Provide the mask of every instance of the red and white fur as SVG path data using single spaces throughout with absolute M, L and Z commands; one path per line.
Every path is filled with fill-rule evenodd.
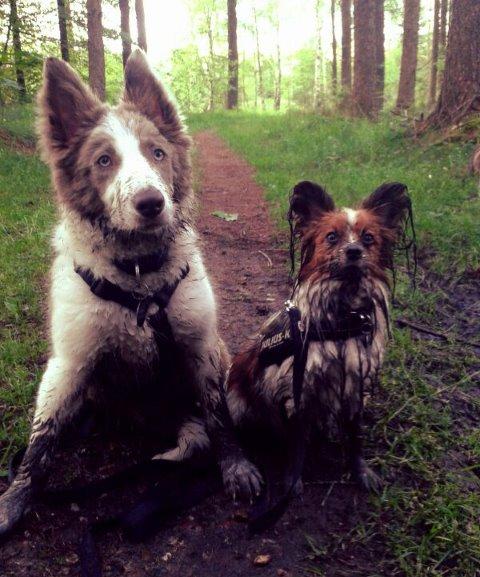
M 164 369 L 156 364 L 160 351 L 149 324 L 138 328 L 135 313 L 117 303 L 97 298 L 75 270 L 75 266 L 90 269 L 97 278 L 105 278 L 127 291 L 156 290 L 173 281 L 188 262 L 190 272 L 173 294 L 166 311 L 182 360 L 181 364 L 192 384 L 190 399 L 185 397 L 185 412 L 192 406 L 201 406 L 202 417 L 192 421 L 186 413 L 178 430 L 179 448 L 167 455 L 172 458 L 189 456 L 194 449 L 208 446 L 211 440 L 221 465 L 226 487 L 231 493 L 258 492 L 260 479 L 255 467 L 248 462 L 233 438 L 223 393 L 229 357 L 217 330 L 215 299 L 203 262 L 192 220 L 193 193 L 191 184 L 190 141 L 178 112 L 163 87 L 151 71 L 142 51 L 131 54 L 125 70 L 125 89 L 118 106 L 111 107 L 99 101 L 73 70 L 63 61 L 52 58 L 45 62 L 43 87 L 38 98 L 40 146 L 44 160 L 50 167 L 58 200 L 60 220 L 54 236 L 55 257 L 51 271 L 50 302 L 50 325 L 51 353 L 37 395 L 34 420 L 27 450 L 14 482 L 0 498 L 0 534 L 7 532 L 20 518 L 49 469 L 57 439 L 64 426 L 72 421 L 87 399 L 96 395 L 98 364 L 111 358 L 116 362 L 103 367 L 102 377 L 109 381 L 112 402 L 122 386 L 126 372 L 152 381 L 155 388 L 161 391 Z M 115 259 L 132 259 L 150 254 L 162 247 L 168 248 L 168 258 L 160 270 L 144 274 L 139 280 L 114 266 Z M 148 313 L 156 312 L 154 303 Z
M 301 265 L 295 290 L 291 300 L 299 308 L 304 328 L 326 322 L 334 329 L 345 311 L 365 311 L 373 320 L 371 339 L 358 337 L 310 341 L 301 402 L 307 421 L 307 430 L 317 426 L 330 431 L 333 421 L 345 440 L 349 463 L 354 476 L 366 488 L 377 488 L 379 480 L 365 463 L 362 453 L 361 426 L 365 388 L 376 379 L 381 366 L 389 333 L 388 309 L 389 289 L 388 271 L 392 263 L 392 252 L 410 203 L 404 184 L 384 184 L 361 203 L 357 209 L 336 209 L 333 200 L 322 187 L 310 182 L 301 182 L 294 189 L 291 199 L 290 214 L 294 224 L 294 233 L 301 243 Z M 288 357 L 280 363 L 264 367 L 259 358 L 261 339 L 271 321 L 267 321 L 254 343 L 234 358 L 227 384 L 227 400 L 235 425 L 242 428 L 251 424 L 262 424 L 280 432 L 294 409 L 292 390 L 293 356 Z

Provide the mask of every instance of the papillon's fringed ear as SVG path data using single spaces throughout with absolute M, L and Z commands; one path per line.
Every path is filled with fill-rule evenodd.
M 309 181 L 301 181 L 293 189 L 290 198 L 290 202 L 288 218 L 293 224 L 297 232 L 309 222 L 312 218 L 321 214 L 321 213 L 335 210 L 335 205 L 332 197 L 328 194 L 324 188 L 317 184 Z
M 290 228 L 290 247 L 291 273 L 293 274 L 295 267 L 295 240 L 299 237 L 312 218 L 326 212 L 335 211 L 335 206 L 334 201 L 324 188 L 317 184 L 310 181 L 301 181 L 293 189 L 290 196 L 289 209 L 287 216 Z
M 411 200 L 409 196 L 407 186 L 399 182 L 383 183 L 380 187 L 379 187 L 368 197 L 362 203 L 362 208 L 375 212 L 380 218 L 384 226 L 393 229 L 400 227 L 407 217 L 411 206 Z
M 405 255 L 407 270 L 412 282 L 414 288 L 416 284 L 417 260 L 417 250 L 416 237 L 411 199 L 406 185 L 396 182 L 383 184 L 378 188 L 368 197 L 362 202 L 362 208 L 375 212 L 379 217 L 383 226 L 387 227 L 395 232 L 395 242 L 392 247 L 391 266 L 392 271 L 395 273 L 393 260 L 393 250 L 406 254 Z

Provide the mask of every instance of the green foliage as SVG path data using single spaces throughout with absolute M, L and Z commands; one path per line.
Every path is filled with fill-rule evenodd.
M 43 332 L 43 308 L 46 296 L 44 288 L 49 259 L 49 243 L 54 210 L 49 184 L 49 176 L 46 168 L 36 156 L 25 156 L 9 150 L 0 143 L 0 257 L 2 264 L 0 271 L 0 411 L 2 418 L 0 425 L 0 445 L 3 449 L 17 447 L 26 440 L 28 429 L 28 416 L 34 389 L 39 381 L 41 366 L 47 348 Z M 5 467 L 9 452 L 1 450 L 0 468 Z M 21 128 L 20 132 L 23 136 L 26 132 Z
M 404 130 L 393 119 L 375 123 L 345 119 L 328 119 L 300 113 L 258 115 L 251 113 L 230 114 L 225 112 L 206 116 L 192 116 L 193 127 L 214 126 L 233 148 L 242 153 L 257 168 L 259 181 L 264 187 L 274 213 L 283 225 L 289 191 L 297 180 L 311 179 L 325 184 L 340 204 L 346 205 L 357 202 L 382 182 L 397 180 L 407 183 L 413 199 L 420 246 L 428 245 L 432 255 L 432 266 L 439 270 L 475 268 L 480 261 L 480 237 L 478 233 L 478 223 L 480 219 L 480 202 L 474 178 L 465 178 L 465 168 L 472 150 L 472 144 L 448 143 L 430 147 L 405 137 Z

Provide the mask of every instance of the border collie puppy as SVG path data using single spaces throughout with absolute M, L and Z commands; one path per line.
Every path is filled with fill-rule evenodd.
M 368 467 L 362 456 L 361 427 L 365 389 L 377 379 L 389 334 L 388 302 L 389 298 L 388 269 L 392 268 L 393 250 L 409 212 L 410 202 L 405 186 L 398 183 L 384 184 L 363 201 L 357 209 L 337 209 L 333 200 L 321 186 L 310 182 L 301 182 L 295 186 L 291 197 L 289 214 L 294 237 L 299 240 L 301 248 L 300 269 L 290 303 L 299 310 L 301 343 L 306 356 L 302 391 L 298 405 L 305 435 L 315 427 L 327 432 L 340 431 L 344 440 L 349 463 L 354 476 L 365 488 L 376 489 L 380 480 Z M 287 312 L 280 312 L 266 322 L 252 345 L 235 357 L 228 376 L 227 401 L 236 426 L 264 425 L 288 438 L 288 421 L 296 411 L 292 388 L 294 350 Z
M 111 107 L 99 101 L 66 62 L 54 58 L 46 59 L 43 84 L 38 100 L 40 145 L 44 160 L 50 166 L 59 206 L 60 221 L 54 237 L 55 258 L 51 272 L 50 303 L 51 354 L 36 399 L 35 415 L 28 447 L 14 482 L 0 498 L 0 535 L 11 529 L 20 518 L 47 474 L 59 435 L 81 410 L 87 399 L 103 398 L 109 411 L 135 406 L 158 425 L 174 424 L 179 450 L 169 458 L 189 456 L 195 447 L 212 445 L 222 469 L 225 486 L 232 493 L 257 493 L 261 477 L 234 440 L 225 400 L 224 385 L 229 363 L 228 353 L 218 334 L 214 297 L 192 225 L 191 141 L 172 101 L 149 67 L 142 51 L 132 53 L 125 69 L 125 89 L 117 107 Z

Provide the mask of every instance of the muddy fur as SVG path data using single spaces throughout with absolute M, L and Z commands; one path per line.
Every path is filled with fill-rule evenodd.
M 389 289 L 388 270 L 391 266 L 395 245 L 401 234 L 402 224 L 408 216 L 410 201 L 404 185 L 394 183 L 382 185 L 356 209 L 336 209 L 333 200 L 322 187 L 310 182 L 302 182 L 295 187 L 292 194 L 289 213 L 293 234 L 300 244 L 300 268 L 291 300 L 299 308 L 306 335 L 313 326 L 320 335 L 327 329 L 334 335 L 350 311 L 363 312 L 373 321 L 371 334 L 345 338 L 321 338 L 309 342 L 301 405 L 307 431 L 320 430 L 325 436 L 340 435 L 352 473 L 364 487 L 376 489 L 380 479 L 367 467 L 362 454 L 361 425 L 365 394 L 377 380 L 389 335 Z M 269 319 L 259 333 L 254 343 L 234 358 L 227 385 L 227 401 L 236 426 L 246 429 L 261 425 L 284 437 L 287 422 L 294 410 L 292 387 L 293 356 L 288 356 L 271 364 L 262 363 L 260 353 L 262 340 L 274 319 Z
M 226 487 L 232 494 L 259 492 L 260 474 L 245 458 L 234 437 L 224 395 L 224 384 L 229 363 L 228 353 L 217 331 L 216 304 L 192 223 L 193 192 L 191 187 L 190 138 L 176 109 L 139 50 L 132 53 L 125 70 L 125 91 L 116 108 L 101 103 L 68 65 L 58 59 L 46 59 L 43 85 L 38 98 L 39 119 L 38 127 L 42 157 L 49 164 L 61 214 L 53 242 L 55 254 L 50 276 L 50 357 L 38 391 L 29 445 L 14 482 L 0 498 L 0 536 L 12 529 L 46 479 L 59 434 L 74 421 L 86 402 L 101 403 L 110 411 L 134 415 L 159 437 L 159 449 L 165 436 L 178 435 L 178 450 L 169 454 L 179 458 L 212 449 L 220 463 Z M 125 291 L 132 291 L 144 297 L 176 282 L 187 265 L 190 272 L 179 284 L 165 309 L 174 343 L 154 331 L 147 320 L 159 310 L 155 303 L 149 305 L 146 324 L 138 326 L 136 313 L 116 302 L 95 296 L 76 270 L 89 270 L 96 279 L 106 279 Z M 161 252 L 163 262 L 158 270 L 129 274 L 121 263 Z M 148 210 L 140 203 L 148 200 Z

